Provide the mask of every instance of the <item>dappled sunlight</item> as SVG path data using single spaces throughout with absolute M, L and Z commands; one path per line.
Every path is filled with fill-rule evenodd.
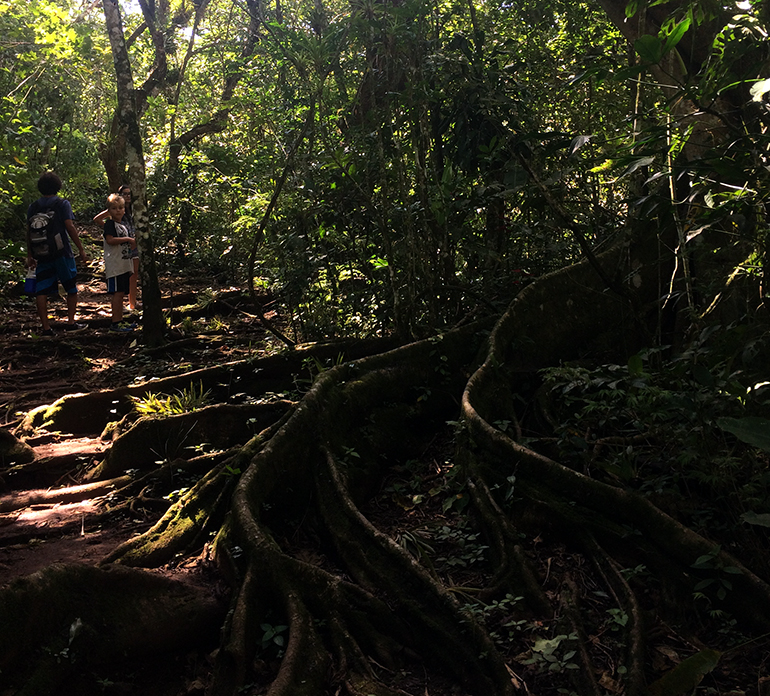
M 98 512 L 98 506 L 95 500 L 85 500 L 80 502 L 66 503 L 58 503 L 52 506 L 42 505 L 35 505 L 19 511 L 15 518 L 16 525 L 31 524 L 41 528 L 46 527 L 50 528 L 67 524 L 79 520 L 85 522 L 86 516 Z
M 116 360 L 113 358 L 92 358 L 88 361 L 91 367 L 91 371 L 97 373 L 107 370 L 111 367 L 116 364 Z

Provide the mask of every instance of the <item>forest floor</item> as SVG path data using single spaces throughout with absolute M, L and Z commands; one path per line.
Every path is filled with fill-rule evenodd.
M 53 301 L 48 308 L 56 336 L 42 337 L 32 298 L 24 297 L 18 287 L 8 293 L 0 328 L 0 429 L 13 432 L 30 410 L 69 394 L 116 388 L 275 352 L 282 348 L 266 335 L 239 289 L 212 288 L 211 279 L 161 278 L 164 312 L 169 316 L 173 340 L 161 350 L 143 350 L 141 330 L 126 334 L 110 333 L 110 307 L 101 276 L 85 277 L 80 284 L 78 320 L 88 328 L 73 333 L 60 330 L 67 318 L 64 300 Z M 101 515 L 108 492 L 73 497 L 68 502 L 39 500 L 23 508 L 2 505 L 18 492 L 0 475 L 0 590 L 13 581 L 58 563 L 96 565 L 121 543 L 149 529 L 162 515 L 164 506 L 140 506 L 117 514 Z M 454 455 L 451 432 L 430 442 L 419 457 L 431 474 L 420 477 L 405 466 L 369 505 L 366 514 L 389 537 L 420 546 L 420 530 L 442 526 L 461 531 L 433 491 L 446 474 L 441 465 Z M 128 664 L 101 681 L 103 694 L 135 694 L 143 696 L 202 696 L 210 680 L 216 643 L 152 661 Z M 583 558 L 557 543 L 549 543 L 545 534 L 534 538 L 527 550 L 553 597 L 561 590 L 555 578 L 565 576 L 585 585 L 586 602 L 582 611 L 596 615 L 596 625 L 605 627 L 592 635 L 594 649 L 607 652 L 606 667 L 598 671 L 596 680 L 605 694 L 623 694 L 623 686 L 613 675 L 611 651 L 622 652 L 619 630 L 605 619 L 611 608 L 592 584 Z M 77 437 L 67 433 L 41 432 L 27 440 L 40 463 L 58 461 L 59 479 L 24 487 L 41 495 L 82 484 L 82 472 L 101 459 L 109 443 L 97 437 Z M 770 695 L 770 677 L 764 673 L 769 656 L 764 640 L 723 658 L 719 670 L 709 675 L 708 688 L 697 692 L 760 696 Z M 198 556 L 181 558 L 149 572 L 191 584 L 226 602 L 229 588 L 205 550 Z M 704 646 L 699 639 L 680 635 L 664 623 L 657 623 L 655 647 L 650 649 L 650 674 L 661 675 Z M 444 675 L 405 675 L 393 684 L 405 694 L 440 696 L 465 694 Z M 511 662 L 538 693 L 557 693 L 547 674 L 536 674 L 537 665 L 517 665 L 528 655 L 511 653 Z M 473 564 L 466 570 L 457 565 L 450 580 L 458 587 L 475 586 Z M 416 508 L 412 502 L 416 496 L 434 501 Z M 0 696 L 12 696 L 16 692 L 5 690 L 0 682 Z M 380 505 L 386 497 L 397 505 Z M 276 320 L 267 305 L 267 318 Z M 421 488 L 409 488 L 417 480 Z
M 66 395 L 107 390 L 176 375 L 219 364 L 268 355 L 282 349 L 282 345 L 262 328 L 243 292 L 234 288 L 212 288 L 210 278 L 190 279 L 160 278 L 164 312 L 169 317 L 171 342 L 161 350 L 143 350 L 141 329 L 128 333 L 110 333 L 110 305 L 101 275 L 79 277 L 78 323 L 87 325 L 83 330 L 65 332 L 66 306 L 63 297 L 49 301 L 49 311 L 54 337 L 42 337 L 33 299 L 24 295 L 20 286 L 7 290 L 0 335 L 0 430 L 14 432 L 31 409 L 50 404 Z M 109 491 L 100 490 L 88 495 L 77 495 L 84 473 L 102 459 L 111 442 L 105 439 L 42 430 L 24 441 L 33 448 L 41 469 L 40 481 L 24 486 L 21 494 L 39 497 L 29 505 L 20 509 L 14 497 L 20 494 L 17 486 L 0 475 L 0 588 L 57 564 L 98 565 L 115 547 L 152 527 L 165 511 L 164 506 L 142 506 L 115 514 L 102 514 L 109 505 Z M 152 661 L 132 662 L 103 680 L 104 694 L 135 694 L 143 696 L 201 696 L 210 682 L 217 645 Z M 230 589 L 205 549 L 198 556 L 181 558 L 148 571 L 195 586 L 225 602 Z M 431 675 L 429 692 L 425 675 L 418 685 L 405 673 L 398 678 L 402 693 L 462 694 L 458 687 L 439 675 Z M 52 462 L 62 474 L 55 480 L 41 470 Z M 126 304 L 126 320 L 141 322 L 140 312 L 131 316 Z M 267 319 L 277 321 L 268 303 L 264 308 Z M 17 692 L 0 687 L 0 696 L 12 696 Z M 383 527 L 391 527 L 395 521 L 381 518 Z M 38 499 L 49 493 L 56 496 L 49 502 Z M 60 499 L 72 490 L 70 502 Z
M 20 288 L 11 289 L 0 327 L 0 427 L 12 432 L 29 410 L 70 394 L 109 389 L 254 356 L 258 346 L 266 346 L 265 333 L 257 319 L 236 307 L 243 296 L 237 289 L 218 288 L 218 297 L 232 297 L 225 323 L 216 317 L 217 306 L 207 311 L 183 311 L 203 296 L 211 296 L 211 278 L 189 281 L 161 279 L 163 294 L 164 312 L 178 323 L 173 343 L 150 357 L 142 349 L 141 329 L 125 334 L 110 332 L 110 305 L 102 277 L 97 275 L 79 283 L 78 321 L 88 327 L 80 331 L 65 332 L 66 306 L 63 298 L 48 302 L 54 337 L 42 337 L 32 298 L 23 295 Z M 150 528 L 163 512 L 140 509 L 133 513 L 106 517 L 98 514 L 100 500 L 93 496 L 68 502 L 40 502 L 6 513 L 2 498 L 14 495 L 0 476 L 0 589 L 12 581 L 58 563 L 96 564 L 123 541 Z M 171 696 L 203 693 L 206 672 L 210 667 L 205 654 L 177 656 L 177 664 L 133 666 L 122 683 L 115 682 L 104 692 Z M 42 432 L 26 442 L 34 448 L 37 461 L 71 462 L 68 470 L 59 480 L 34 493 L 78 485 L 78 472 L 100 458 L 108 444 L 97 438 L 76 437 L 70 434 Z M 222 594 L 227 591 L 211 563 L 202 557 L 170 564 L 156 572 L 210 589 L 212 593 Z M 127 319 L 141 321 L 138 313 Z

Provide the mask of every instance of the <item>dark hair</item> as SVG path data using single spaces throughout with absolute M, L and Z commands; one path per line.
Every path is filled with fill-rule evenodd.
M 59 176 L 55 173 L 51 171 L 47 171 L 40 176 L 37 185 L 38 190 L 45 196 L 55 195 L 62 189 L 62 182 Z
M 117 193 L 122 195 L 128 189 L 130 194 L 130 189 L 131 189 L 130 185 L 124 184 L 120 186 L 119 186 L 117 190 Z

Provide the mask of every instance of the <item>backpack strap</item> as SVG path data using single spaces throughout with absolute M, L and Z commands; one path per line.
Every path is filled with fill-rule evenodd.
M 31 204 L 28 216 L 28 218 L 44 210 L 53 210 L 57 215 L 61 216 L 61 198 L 56 197 L 47 205 L 41 204 L 41 199 L 37 199 Z

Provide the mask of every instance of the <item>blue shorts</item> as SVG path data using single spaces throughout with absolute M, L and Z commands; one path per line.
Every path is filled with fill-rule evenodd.
M 118 293 L 128 293 L 130 286 L 130 276 L 132 275 L 129 271 L 120 275 L 108 278 L 106 279 L 107 287 L 107 294 L 111 295 Z
M 60 283 L 67 294 L 77 294 L 76 282 L 77 270 L 75 259 L 68 257 L 60 257 L 50 261 L 38 261 L 36 267 L 36 295 L 44 295 L 53 296 L 58 295 L 58 283 Z

